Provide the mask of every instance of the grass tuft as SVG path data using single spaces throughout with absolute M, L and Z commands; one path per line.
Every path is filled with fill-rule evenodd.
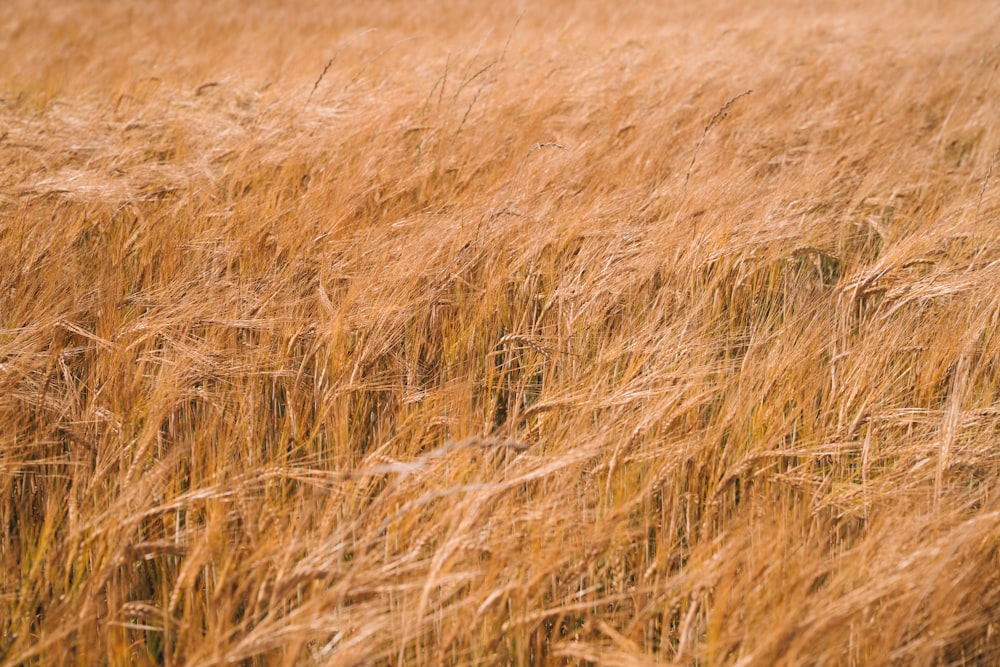
M 1000 242 L 997 237 L 996 10 L 979 3 L 655 3 L 553 3 L 515 13 L 501 4 L 265 2 L 86 3 L 9 0 L 0 14 L 0 310 L 0 663 L 14 665 L 479 665 L 630 664 L 765 665 L 994 664 L 1000 661 Z

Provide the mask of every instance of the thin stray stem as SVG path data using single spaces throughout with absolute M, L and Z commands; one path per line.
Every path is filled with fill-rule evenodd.
M 994 153 L 983 181 L 976 208 L 975 220 L 978 225 L 980 211 L 984 197 L 986 191 L 997 159 L 1000 154 L 1000 149 L 997 149 Z
M 678 214 L 686 199 L 686 195 L 690 178 L 699 152 L 707 136 L 715 124 L 727 117 L 730 107 L 737 101 L 753 92 L 752 89 L 748 89 L 728 100 L 711 118 L 706 125 L 702 134 L 696 146 L 686 172 L 680 200 L 678 207 Z
M 321 73 L 315 82 L 306 101 L 305 106 L 308 106 L 318 87 L 326 75 L 333 64 L 346 47 L 365 35 L 376 30 L 372 28 L 363 31 L 343 44 L 328 61 Z
M 973 226 L 977 234 L 979 230 L 980 212 L 984 198 L 995 164 L 1000 153 L 1000 149 L 997 149 L 992 156 L 989 166 L 983 180 L 977 203 L 973 220 Z M 972 259 L 966 271 L 971 271 L 987 246 L 983 243 Z
M 327 63 L 323 69 L 322 72 L 315 82 L 309 95 L 306 101 L 306 105 L 308 105 L 322 80 L 325 76 L 337 57 L 336 53 Z

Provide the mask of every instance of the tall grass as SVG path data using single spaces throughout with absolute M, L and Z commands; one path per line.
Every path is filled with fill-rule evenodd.
M 113 3 L 11 1 L 0 7 L 0 586 L 0 660 L 5 664 L 384 664 L 388 665 L 699 664 L 985 665 L 1000 661 L 1000 203 L 996 174 L 1000 13 L 979 3 L 716 3 L 700 6 L 556 2 L 519 10 L 465 3 Z

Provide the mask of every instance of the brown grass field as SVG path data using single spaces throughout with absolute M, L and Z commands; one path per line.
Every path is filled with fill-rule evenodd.
M 7 0 L 0 4 L 0 663 L 7 665 L 983 665 L 1000 665 L 1000 4 L 975 1 L 801 2 L 429 2 Z

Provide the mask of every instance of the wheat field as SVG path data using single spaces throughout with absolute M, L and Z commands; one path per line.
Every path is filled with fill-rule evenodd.
M 1000 665 L 1000 6 L 979 2 L 602 2 L 554 0 L 543 3 L 254 1 L 8 0 L 0 6 L 0 663 L 7 665 Z

